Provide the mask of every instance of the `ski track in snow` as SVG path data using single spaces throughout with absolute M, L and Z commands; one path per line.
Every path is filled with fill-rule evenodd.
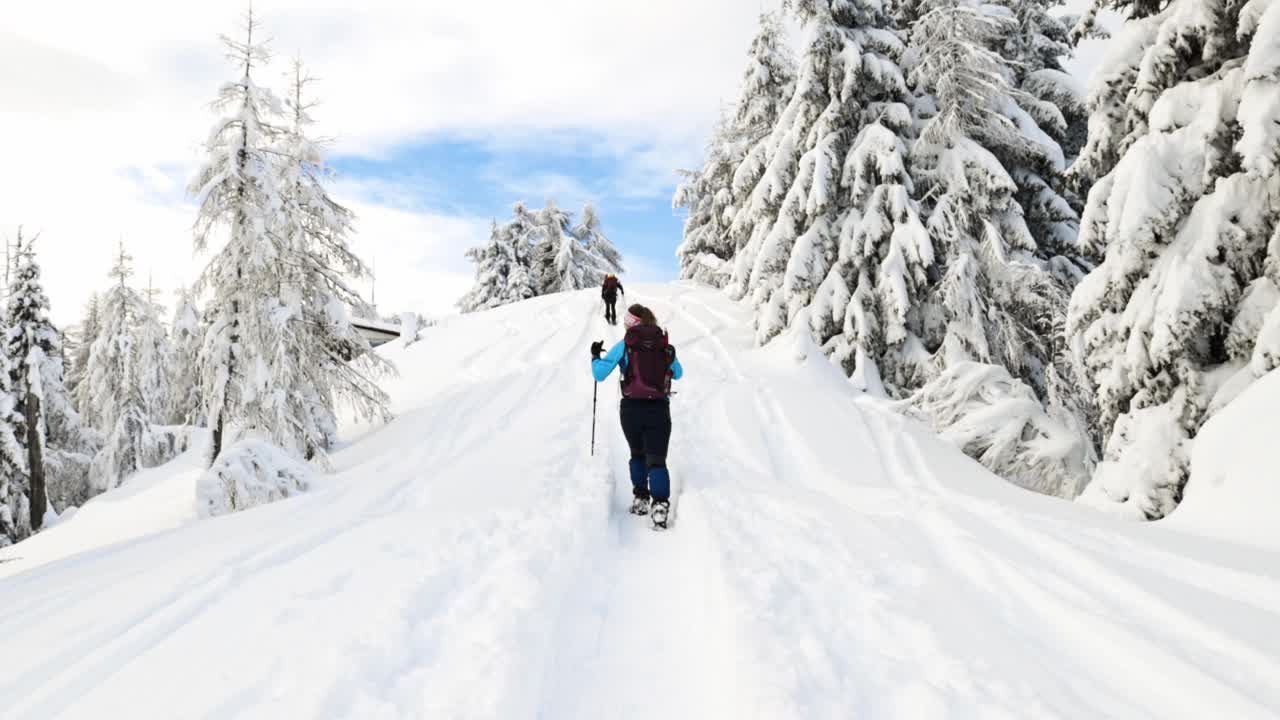
M 598 386 L 597 457 L 590 458 L 588 344 L 616 341 L 622 329 L 604 325 L 594 292 L 553 297 L 442 323 L 411 348 L 391 350 L 403 376 L 390 384 L 400 417 L 386 428 L 362 428 L 333 458 L 336 472 L 305 497 L 36 565 L 20 545 L 0 568 L 0 630 L 10 657 L 0 687 L 7 717 L 678 718 L 1280 718 L 1280 570 L 1275 556 L 1118 521 L 1006 485 L 915 425 L 861 396 L 828 362 L 785 338 L 764 349 L 753 348 L 749 312 L 717 293 L 680 284 L 633 288 L 667 327 L 687 372 L 673 401 L 673 528 L 661 533 L 627 512 L 630 490 L 614 378 Z M 75 518 L 44 536 L 74 531 Z

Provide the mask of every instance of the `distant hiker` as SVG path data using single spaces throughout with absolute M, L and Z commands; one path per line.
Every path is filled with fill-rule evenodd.
M 621 292 L 625 295 L 625 291 L 617 276 L 613 274 L 609 274 L 605 278 L 602 285 L 602 295 L 605 305 L 605 317 L 606 321 L 613 325 L 617 325 L 616 304 L 618 293 Z
M 665 331 L 660 328 L 652 310 L 634 303 L 623 320 L 627 330 L 624 338 L 605 353 L 603 341 L 596 341 L 591 347 L 593 376 L 597 382 L 603 382 L 615 367 L 619 368 L 621 387 L 620 420 L 630 451 L 629 466 L 634 498 L 630 513 L 638 515 L 651 514 L 654 529 L 666 529 L 669 510 L 670 482 L 666 459 L 672 427 L 670 409 L 671 381 L 682 378 L 683 370 Z

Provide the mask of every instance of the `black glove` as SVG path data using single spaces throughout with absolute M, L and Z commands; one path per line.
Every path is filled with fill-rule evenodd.
M 595 341 L 591 347 L 591 352 L 593 359 L 600 359 L 600 357 L 604 352 L 604 345 L 603 341 Z

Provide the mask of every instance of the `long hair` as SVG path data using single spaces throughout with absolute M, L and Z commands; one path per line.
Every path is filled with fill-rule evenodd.
M 642 325 L 656 326 L 658 323 L 656 317 L 652 311 L 643 305 L 637 304 L 633 304 L 628 308 L 628 312 L 640 320 Z

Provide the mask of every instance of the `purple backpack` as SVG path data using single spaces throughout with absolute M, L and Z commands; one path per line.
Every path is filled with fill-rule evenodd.
M 671 365 L 672 349 L 668 342 L 667 334 L 660 328 L 655 326 L 638 325 L 627 330 L 624 340 L 626 365 L 621 378 L 622 396 L 629 399 L 665 399 L 669 397 L 672 377 Z

